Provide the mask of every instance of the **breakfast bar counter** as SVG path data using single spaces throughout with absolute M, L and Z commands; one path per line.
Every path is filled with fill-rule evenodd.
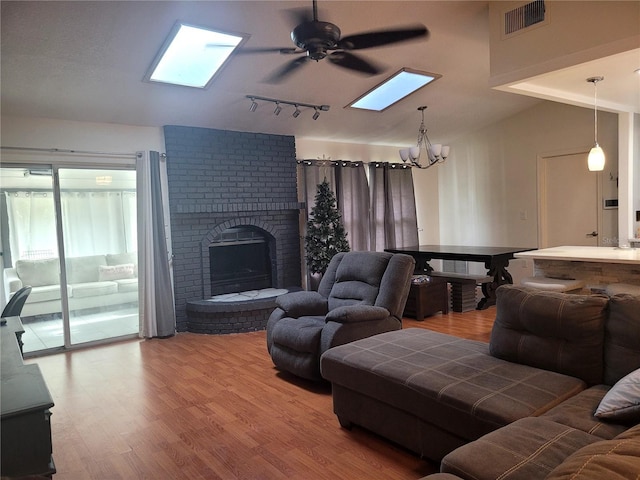
M 621 284 L 640 285 L 640 249 L 635 248 L 574 246 L 560 246 L 517 253 L 514 255 L 518 258 L 531 258 L 534 263 L 534 275 L 552 278 L 584 280 L 587 290 L 602 290 L 613 284 Z

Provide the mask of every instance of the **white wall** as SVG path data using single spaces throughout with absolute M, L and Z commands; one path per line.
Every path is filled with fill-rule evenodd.
M 503 20 L 505 12 L 525 4 L 520 0 L 512 1 L 493 1 L 489 3 L 490 39 L 490 85 L 500 85 L 514 81 L 637 48 L 638 42 L 638 20 L 640 16 L 640 3 L 636 1 L 583 1 L 576 7 L 577 1 L 545 1 L 546 16 L 547 20 L 543 23 L 505 37 L 503 33 Z
M 592 110 L 551 102 L 544 102 L 530 109 L 452 142 L 450 159 L 439 172 L 440 243 L 447 244 L 536 247 L 538 235 L 537 206 L 537 158 L 559 152 L 582 148 L 588 151 L 593 141 L 593 114 Z M 599 116 L 598 140 L 608 158 L 605 171 L 600 174 L 607 197 L 615 193 L 615 182 L 608 182 L 610 174 L 617 178 L 617 115 L 601 112 Z M 617 236 L 617 223 L 609 218 L 617 215 L 617 211 L 603 210 L 603 224 L 611 231 L 601 232 L 605 236 Z
M 17 117 L 9 117 L 3 116 L 1 120 L 1 143 L 3 147 L 22 147 L 100 152 L 115 153 L 134 153 L 138 151 L 151 150 L 165 152 L 164 141 L 162 128 L 98 123 L 79 122 L 37 118 Z M 20 153 L 2 149 L 2 162 L 27 161 L 52 162 L 51 155 L 39 155 L 32 152 Z M 106 160 L 95 157 L 82 157 L 80 161 L 102 163 Z M 111 159 L 110 163 L 120 163 L 124 160 Z M 126 163 L 133 163 L 129 159 Z

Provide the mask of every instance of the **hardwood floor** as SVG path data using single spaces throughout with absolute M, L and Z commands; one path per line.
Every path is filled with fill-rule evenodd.
M 266 350 L 265 331 L 217 336 L 183 333 L 169 339 L 125 342 L 32 359 L 26 362 L 39 364 L 55 402 L 52 419 L 53 452 L 57 469 L 56 480 L 157 479 L 416 479 L 438 470 L 436 466 L 362 429 L 345 430 L 340 427 L 332 409 L 330 386 L 303 381 L 275 370 Z M 493 307 L 488 310 L 434 315 L 421 322 L 405 318 L 403 328 L 426 328 L 487 342 L 495 314 Z

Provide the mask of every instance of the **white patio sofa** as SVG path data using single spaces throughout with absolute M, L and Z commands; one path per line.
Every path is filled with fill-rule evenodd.
M 137 253 L 118 253 L 113 254 L 72 257 L 67 259 L 67 279 L 70 311 L 109 306 L 136 302 L 138 298 Z M 7 300 L 25 284 L 33 287 L 22 311 L 22 317 L 26 317 L 61 312 L 61 293 L 59 283 L 60 271 L 58 258 L 34 260 L 17 260 L 14 268 L 4 268 L 4 280 L 5 296 Z

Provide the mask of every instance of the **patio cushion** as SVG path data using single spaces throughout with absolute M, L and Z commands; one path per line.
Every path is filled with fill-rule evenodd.
M 74 284 L 72 287 L 72 298 L 78 298 L 106 295 L 118 292 L 118 285 L 114 282 L 107 281 L 105 282 L 93 282 L 78 284 Z M 96 299 L 96 304 L 100 305 L 100 298 Z

